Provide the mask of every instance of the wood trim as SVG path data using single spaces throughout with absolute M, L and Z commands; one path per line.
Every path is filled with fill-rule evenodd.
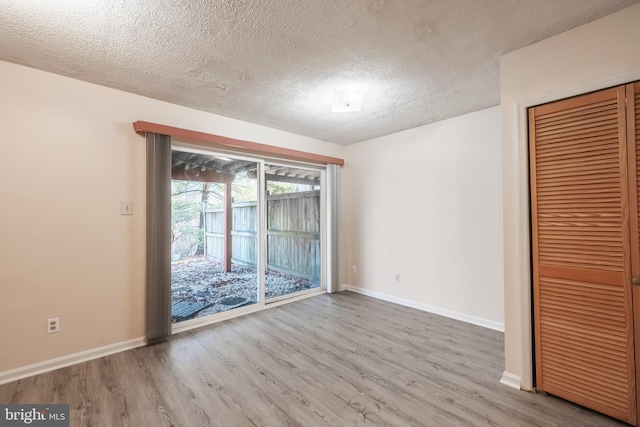
M 536 115 L 543 115 L 552 114 L 560 111 L 564 111 L 581 107 L 588 98 L 588 103 L 595 104 L 604 101 L 610 100 L 617 96 L 618 88 L 614 87 L 595 92 L 583 94 L 566 99 L 562 99 L 557 101 L 541 105 L 535 107 Z
M 625 281 L 624 272 L 593 270 L 572 268 L 561 266 L 556 266 L 542 265 L 538 264 L 536 277 L 538 280 L 543 277 L 546 278 L 553 278 L 588 283 L 597 283 L 615 286 Z
M 247 153 L 279 157 L 288 159 L 320 164 L 336 164 L 344 167 L 344 159 L 327 156 L 270 145 L 230 138 L 218 135 L 201 132 L 154 123 L 143 121 L 135 121 L 133 126 L 136 133 L 143 134 L 148 132 L 180 138 L 195 142 L 199 145 L 209 147 L 230 149 L 237 150 Z

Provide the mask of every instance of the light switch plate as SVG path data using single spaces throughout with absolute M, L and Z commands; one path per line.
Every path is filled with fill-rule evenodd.
M 133 202 L 131 201 L 121 201 L 121 215 L 133 215 Z

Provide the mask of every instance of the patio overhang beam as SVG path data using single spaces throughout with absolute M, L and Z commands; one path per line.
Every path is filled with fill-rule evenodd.
M 208 170 L 202 171 L 198 169 L 186 169 L 183 167 L 173 167 L 171 171 L 173 180 L 179 180 L 203 182 L 224 183 L 231 183 L 235 178 L 235 174 L 226 173 Z
M 290 183 L 294 184 L 315 186 L 321 184 L 319 179 L 296 177 L 289 177 L 280 175 L 266 174 L 266 181 L 274 181 L 286 183 Z

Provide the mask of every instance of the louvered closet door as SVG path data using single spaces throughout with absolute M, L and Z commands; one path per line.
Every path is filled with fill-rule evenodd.
M 625 105 L 625 87 L 619 87 L 529 109 L 531 173 L 536 367 L 536 385 L 539 389 L 633 424 L 636 420 L 635 380 L 631 286 L 631 265 Z

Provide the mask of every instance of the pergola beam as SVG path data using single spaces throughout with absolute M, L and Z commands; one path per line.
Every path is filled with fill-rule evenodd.
M 186 169 L 183 167 L 173 167 L 171 171 L 173 180 L 179 180 L 203 182 L 226 183 L 233 181 L 235 178 L 234 174 L 220 172 L 209 170 L 202 171 L 198 169 Z
M 270 174 L 266 174 L 266 181 L 274 181 L 294 184 L 315 186 L 320 184 L 320 180 L 318 179 L 298 177 L 293 177 L 280 175 Z

